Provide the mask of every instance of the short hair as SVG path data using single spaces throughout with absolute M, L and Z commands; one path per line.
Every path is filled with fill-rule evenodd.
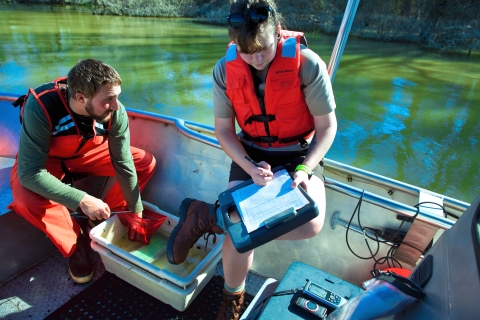
M 245 13 L 250 9 L 270 6 L 275 13 L 270 15 L 268 19 L 258 24 L 244 23 L 242 27 L 238 29 L 234 29 L 229 24 L 228 29 L 229 38 L 234 41 L 239 47 L 242 52 L 250 54 L 262 51 L 262 47 L 257 38 L 258 34 L 265 31 L 270 27 L 272 28 L 274 34 L 276 34 L 278 28 L 282 28 L 283 17 L 277 10 L 277 6 L 273 0 L 231 0 L 230 10 L 230 14 L 242 12 Z
M 121 85 L 122 81 L 120 76 L 114 68 L 98 60 L 91 59 L 79 60 L 76 65 L 72 68 L 68 74 L 67 82 L 70 95 L 73 99 L 77 93 L 81 93 L 85 95 L 86 98 L 91 99 L 99 92 L 102 85 L 109 83 L 117 85 Z

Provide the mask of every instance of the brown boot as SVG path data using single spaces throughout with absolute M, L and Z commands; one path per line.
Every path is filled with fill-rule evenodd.
M 94 268 L 93 263 L 90 254 L 90 249 L 89 240 L 87 236 L 82 232 L 77 239 L 76 248 L 74 252 L 70 257 L 69 262 L 69 271 L 72 278 L 75 282 L 81 284 L 89 282 L 93 278 Z
M 243 308 L 244 300 L 245 289 L 240 292 L 233 293 L 223 289 L 223 303 L 217 315 L 216 320 L 238 320 L 243 312 Z
M 208 242 L 209 235 L 214 235 L 213 242 L 214 244 L 216 241 L 216 234 L 223 234 L 223 232 L 216 224 L 216 209 L 219 205 L 210 204 L 197 200 L 188 198 L 183 200 L 179 211 L 179 222 L 170 235 L 167 247 L 167 255 L 168 261 L 172 264 L 181 264 L 186 260 L 189 250 L 198 240 L 203 234 Z

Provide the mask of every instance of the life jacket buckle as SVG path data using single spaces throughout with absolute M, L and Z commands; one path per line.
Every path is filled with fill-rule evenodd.
M 16 100 L 11 104 L 15 107 L 16 107 L 20 106 L 24 104 L 26 95 L 21 95 L 21 96 L 16 99 L 18 100 Z
M 309 144 L 306 140 L 302 138 L 302 140 L 301 138 L 299 142 L 300 142 L 301 149 L 302 148 L 307 148 Z

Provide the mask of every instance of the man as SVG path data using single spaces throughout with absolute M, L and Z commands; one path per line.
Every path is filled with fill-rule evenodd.
M 30 91 L 26 97 L 21 97 L 17 103 L 22 103 L 22 126 L 17 159 L 12 169 L 10 181 L 14 200 L 9 207 L 45 233 L 65 257 L 69 257 L 69 271 L 73 280 L 78 283 L 87 283 L 93 278 L 93 265 L 89 252 L 88 234 L 69 214 L 73 211 L 82 211 L 91 221 L 107 219 L 116 208 L 126 207 L 141 217 L 143 209 L 140 193 L 154 172 L 156 161 L 152 155 L 142 150 L 130 146 L 130 137 L 127 114 L 123 105 L 117 100 L 121 90 L 121 78 L 114 68 L 98 60 L 86 59 L 78 62 L 70 71 L 67 78 L 59 78 Z M 96 176 L 116 176 L 116 181 L 103 200 L 97 198 L 62 182 L 63 177 L 71 173 Z
M 302 33 L 283 30 L 281 24 L 282 18 L 276 7 L 274 0 L 239 0 L 231 2 L 230 14 L 227 18 L 231 42 L 224 57 L 219 60 L 213 70 L 213 83 L 215 134 L 222 148 L 232 160 L 229 177 L 228 188 L 232 188 L 251 178 L 256 185 L 265 186 L 273 179 L 271 168 L 283 165 L 293 178 L 292 189 L 301 185 L 316 203 L 320 214 L 309 222 L 281 236 L 277 240 L 299 240 L 314 237 L 323 227 L 326 203 L 322 160 L 334 140 L 337 128 L 334 97 L 326 66 L 319 56 L 306 47 Z M 215 206 L 189 199 L 182 204 L 179 223 L 171 235 L 167 249 L 167 256 L 171 264 L 178 264 L 184 261 L 192 244 L 205 234 L 221 234 L 225 232 L 223 216 Z M 228 233 L 222 248 L 222 258 L 225 280 L 223 292 L 223 303 L 216 319 L 240 319 L 245 290 L 245 279 L 253 261 L 253 250 L 243 253 L 237 252 Z M 235 120 L 242 130 L 240 137 L 236 133 Z M 231 220 L 237 218 L 234 213 L 230 213 Z

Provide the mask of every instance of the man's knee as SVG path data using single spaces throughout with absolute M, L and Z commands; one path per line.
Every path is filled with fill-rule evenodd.
M 156 160 L 154 156 L 150 153 L 146 151 L 145 154 L 145 160 L 148 164 L 148 171 L 153 173 L 156 167 Z
M 153 173 L 155 169 L 156 165 L 156 160 L 154 156 L 150 153 L 147 151 L 141 150 L 141 152 L 136 152 L 134 155 L 134 164 L 137 171 L 137 172 L 141 173 L 145 172 L 146 173 Z
M 32 192 L 18 183 L 14 188 L 12 185 L 12 195 L 14 200 L 11 205 L 15 207 L 17 211 L 18 210 L 31 210 L 31 208 L 38 208 L 49 207 L 52 203 L 47 199 L 37 194 Z

